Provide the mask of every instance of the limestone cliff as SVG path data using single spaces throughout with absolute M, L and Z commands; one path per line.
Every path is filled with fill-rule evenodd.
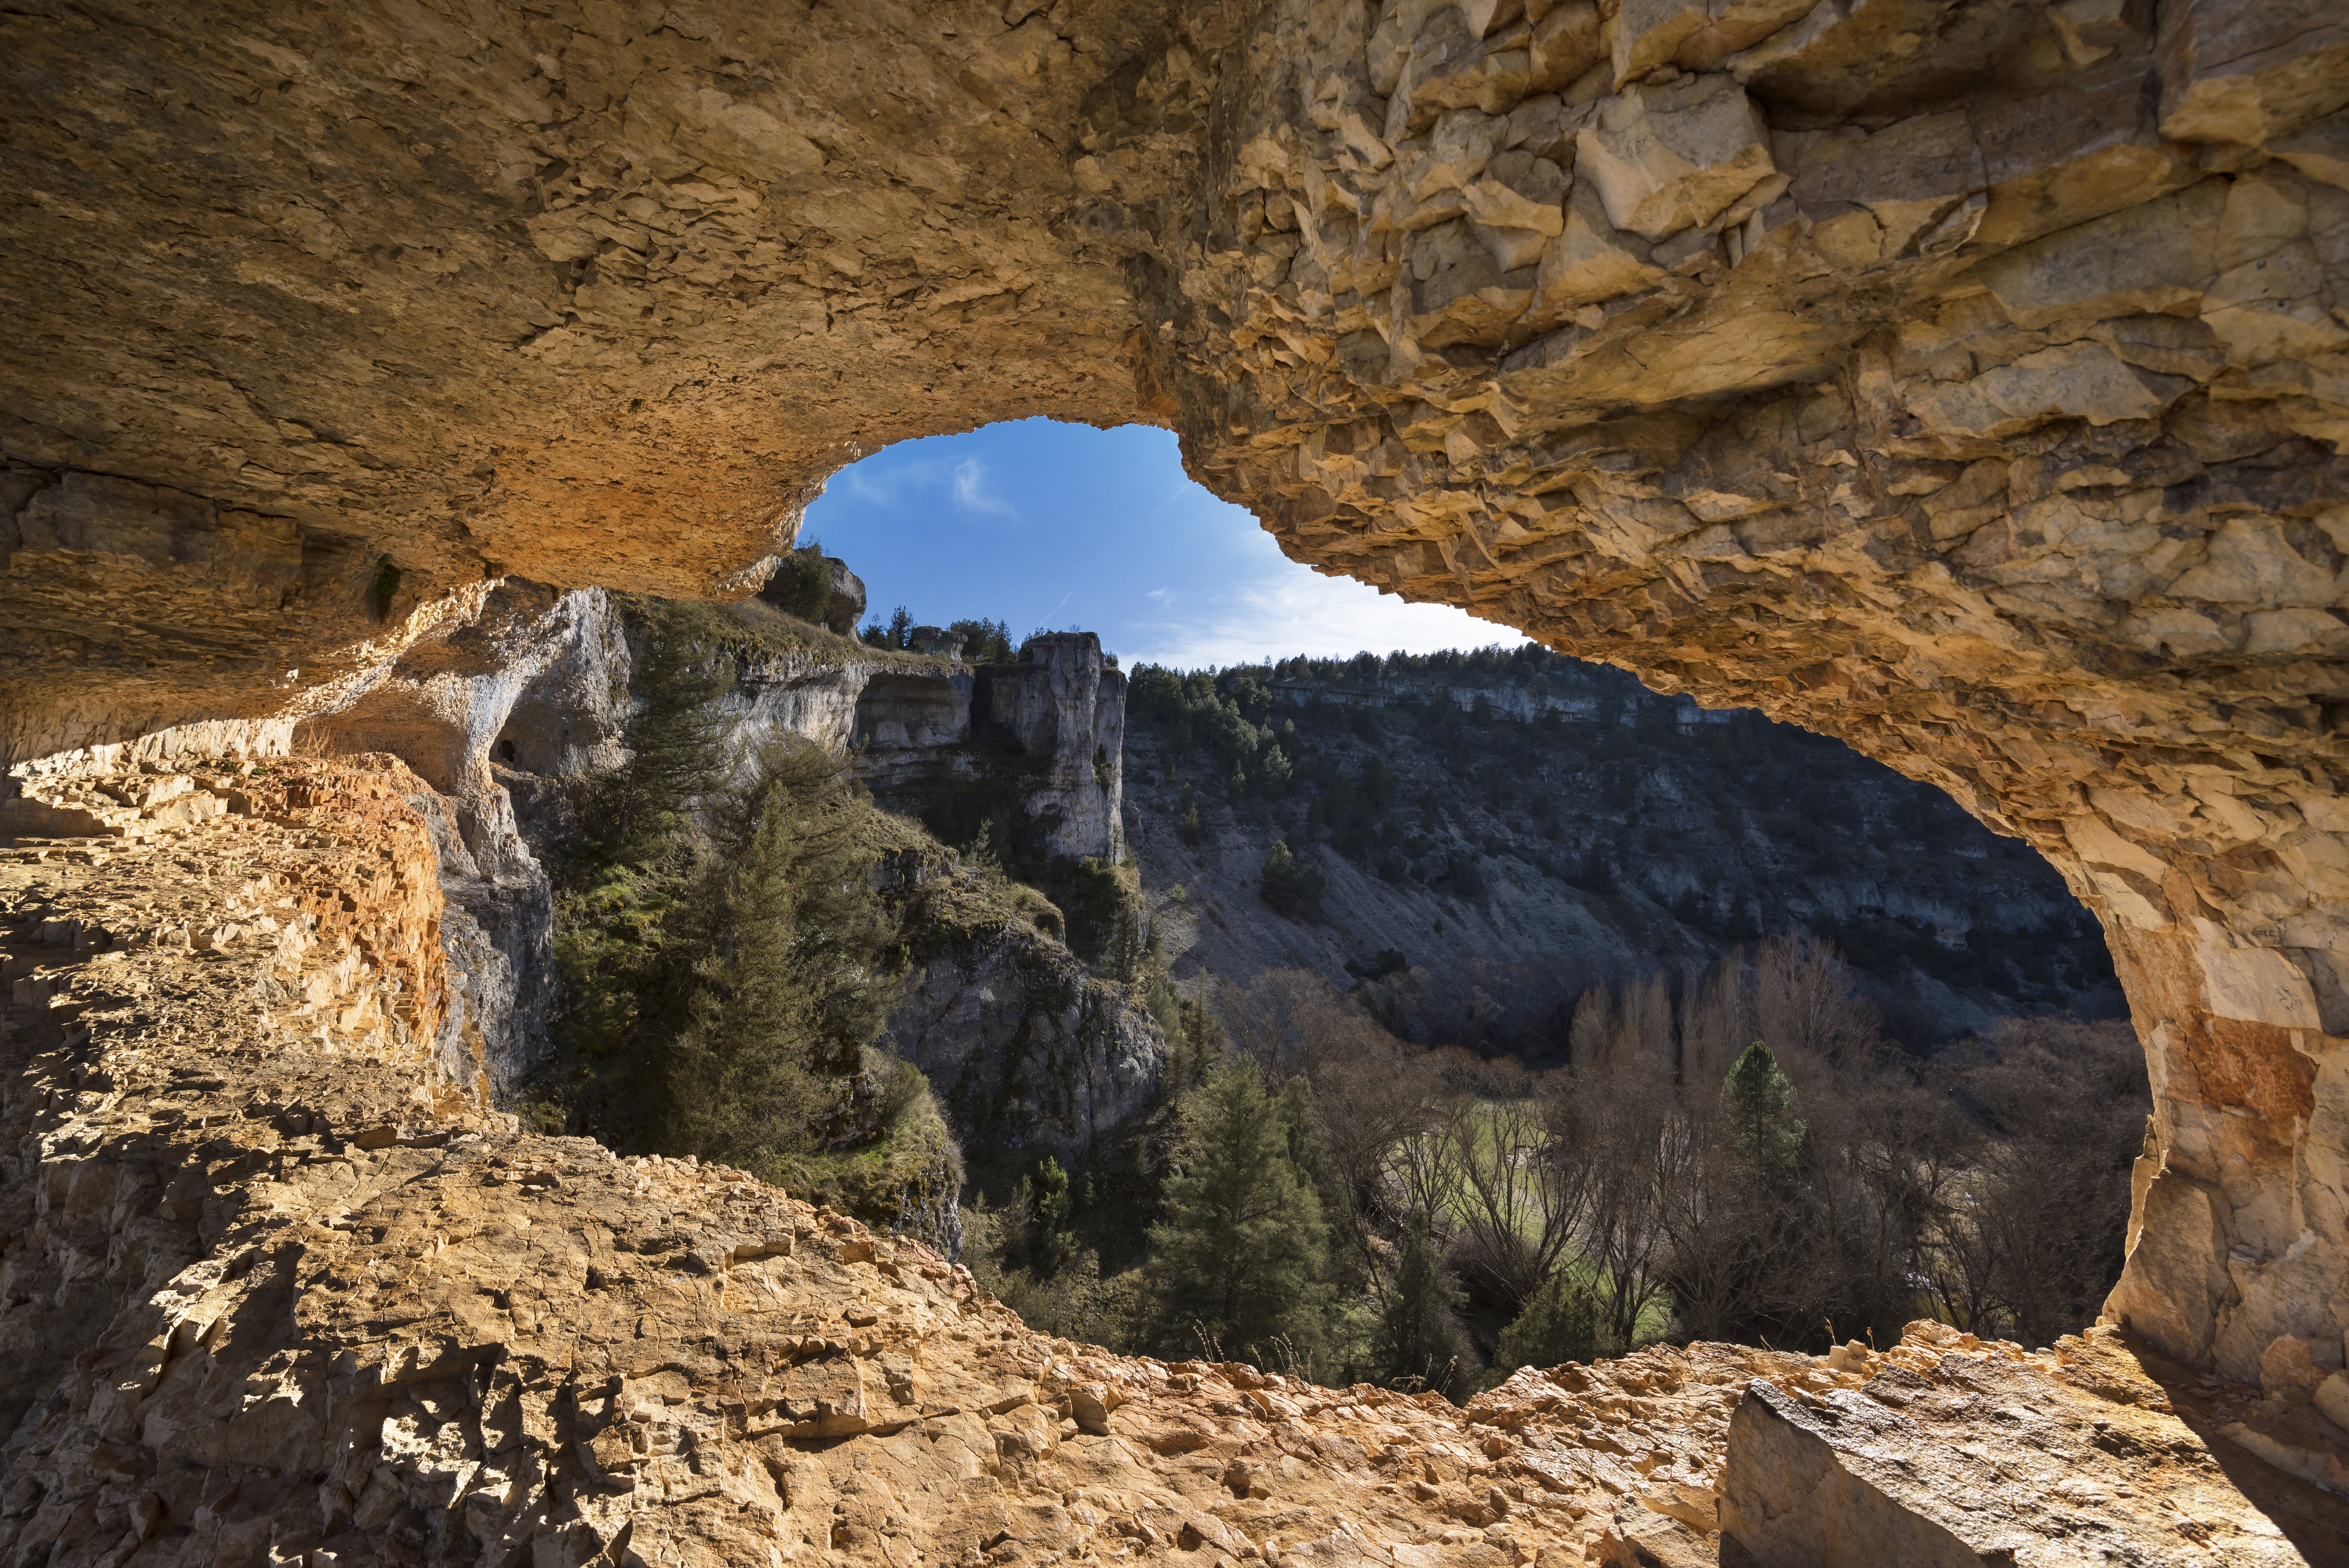
M 1254 508 L 1294 556 L 1525 628 L 1662 687 L 1791 718 L 1943 789 L 2042 851 L 2104 921 L 2152 1065 L 2158 1109 L 2116 1308 L 2161 1346 L 2241 1378 L 2292 1346 L 2337 1357 L 2349 1277 L 2349 819 L 2341 808 L 2348 34 L 2336 6 L 2303 0 L 946 5 L 918 14 L 717 1 L 687 8 L 442 9 L 234 1 L 135 12 L 64 0 L 8 13 L 0 295 L 27 326 L 0 340 L 0 747 L 54 779 L 127 779 L 126 762 L 276 749 L 420 639 L 468 621 L 508 575 L 679 593 L 748 594 L 824 475 L 854 453 L 905 437 L 1030 414 L 1175 426 L 1193 472 Z M 257 1561 L 276 1529 L 276 1489 L 358 1449 L 285 1449 L 274 1474 L 146 1484 L 159 1453 L 234 1456 L 133 1418 L 166 1367 L 264 1407 L 307 1397 L 241 1327 L 326 1297 L 397 1257 L 400 1298 L 319 1366 L 437 1298 L 412 1267 L 450 1171 L 368 1161 L 389 1243 L 262 1216 L 280 1163 L 246 1108 L 274 1104 L 226 1057 L 264 1047 L 220 1029 L 188 1069 L 191 1115 L 220 1129 L 149 1140 L 171 1078 L 111 1080 L 112 1044 L 68 1061 L 33 1116 L 123 1116 L 56 1130 L 11 1189 L 47 1203 L 179 1179 L 219 1149 L 179 1199 L 134 1198 L 122 1217 L 250 1203 L 261 1240 L 206 1260 L 198 1306 L 139 1306 L 109 1367 L 64 1391 L 39 1460 L 11 1465 L 8 1506 L 35 1541 L 127 1554 L 171 1522 Z M 714 1442 L 723 1477 L 680 1460 L 684 1425 L 605 1429 L 626 1383 L 561 1407 L 590 1412 L 551 1448 L 523 1449 L 440 1413 L 473 1396 L 467 1377 L 370 1409 L 383 1482 L 367 1514 L 410 1555 L 494 1470 L 499 1509 L 550 1496 L 495 1456 L 600 1451 L 668 1485 L 753 1483 Z M 878 1541 L 891 1504 L 843 1497 L 836 1539 Z M 304 1058 L 308 1084 L 372 1080 L 350 1059 Z M 176 1032 L 193 995 L 123 1009 Z M 333 1483 L 360 1507 L 376 1472 L 355 1460 Z M 561 1536 L 578 1558 L 616 1544 L 619 1529 Z
M 2116 1304 L 2174 1347 L 2248 1374 L 2270 1340 L 2342 1327 L 2330 1305 L 2349 1277 L 2335 1041 L 2344 1037 L 2342 752 L 2341 308 L 2349 32 L 2318 0 L 2145 3 L 1426 4 L 943 5 L 913 18 L 720 4 L 672 22 L 638 11 L 336 14 L 230 0 L 166 18 L 66 2 L 8 22 L 5 298 L 41 330 L 0 344 L 10 758 L 321 712 L 419 636 L 471 614 L 500 574 L 689 593 L 749 593 L 826 473 L 881 441 L 1025 414 L 1172 423 L 1199 479 L 1257 510 L 1293 555 L 1415 597 L 1455 603 L 1708 702 L 1748 704 L 1842 737 L 2042 850 L 2104 920 L 2153 1063 L 2159 1104 L 2140 1250 Z
M 843 754 L 885 805 L 911 815 L 949 793 L 978 800 L 1023 821 L 1049 854 L 1117 857 L 1123 686 L 1090 633 L 1032 639 L 1017 664 L 977 667 L 822 637 L 805 624 L 747 609 L 718 623 L 728 679 L 712 705 L 743 770 L 771 739 L 792 735 Z M 963 1132 L 1001 1155 L 1032 1145 L 1075 1156 L 1135 1113 L 1154 1094 L 1164 1045 L 1157 1026 L 1121 985 L 1094 978 L 1064 944 L 1065 919 L 1048 903 L 1012 896 L 997 873 L 968 866 L 918 828 L 877 822 L 885 895 L 899 912 L 917 970 L 884 1039 L 927 1074 Z M 559 781 L 620 758 L 642 639 L 616 603 L 593 591 L 564 596 L 564 615 L 532 624 L 545 640 L 524 662 L 531 673 L 496 710 L 474 720 L 494 776 L 476 813 L 512 815 L 507 791 L 523 801 L 524 837 L 542 855 L 560 851 L 561 829 L 533 804 L 561 792 Z M 528 1013 L 491 1032 L 493 1053 L 526 1068 L 543 1042 L 543 1017 Z M 370 696 L 332 722 L 338 741 L 394 748 Z M 469 872 L 444 861 L 444 878 L 461 899 Z M 546 944 L 543 876 L 538 884 L 536 943 Z M 420 797 L 429 816 L 444 807 Z
M 1101 1145 L 1154 1102 L 1166 1049 L 1162 1029 L 1124 985 L 1092 975 L 1055 934 L 1064 922 L 1059 913 L 987 869 L 968 865 L 924 834 L 900 828 L 884 866 L 884 892 L 900 914 L 913 967 L 906 995 L 891 1015 L 883 1040 L 899 1055 L 923 1069 L 973 1157 L 999 1166 L 1025 1167 L 1045 1150 L 1073 1164 L 1092 1162 Z
M 1039 862 L 1092 857 L 1114 861 L 1123 859 L 1122 793 L 1125 677 L 1104 659 L 1096 634 L 1054 633 L 1030 637 L 1012 662 L 964 667 L 948 656 L 946 670 L 876 678 L 862 687 L 854 722 L 859 773 L 885 800 L 941 820 L 1008 812 L 1025 848 Z M 976 811 L 958 811 L 948 802 L 955 795 L 976 796 Z

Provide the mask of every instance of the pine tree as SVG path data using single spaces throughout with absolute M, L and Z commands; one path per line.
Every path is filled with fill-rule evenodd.
M 762 760 L 763 783 L 749 818 L 714 860 L 698 913 L 702 954 L 686 1024 L 670 1047 L 659 1140 L 666 1149 L 737 1165 L 772 1180 L 823 1131 L 818 1122 L 839 1103 L 838 1082 L 856 1074 L 900 987 L 874 961 L 895 936 L 894 923 L 866 879 L 875 856 L 854 841 L 853 807 L 843 767 L 812 745 L 779 747 Z
M 1103 958 L 1103 967 L 1112 978 L 1128 985 L 1137 984 L 1143 977 L 1156 935 L 1154 930 L 1152 944 L 1144 944 L 1137 899 L 1121 896 L 1112 935 Z
M 638 654 L 637 688 L 642 703 L 631 716 L 625 736 L 630 760 L 605 780 L 595 814 L 607 861 L 639 862 L 656 858 L 688 813 L 721 784 L 730 769 L 732 720 L 711 706 L 730 686 L 732 674 L 717 645 L 686 606 L 665 605 L 649 618 Z
M 1185 1103 L 1174 1166 L 1164 1189 L 1164 1221 L 1151 1229 L 1151 1266 L 1161 1318 L 1176 1339 L 1198 1336 L 1261 1364 L 1281 1356 L 1309 1360 L 1320 1351 L 1326 1314 L 1327 1231 L 1319 1199 L 1290 1158 L 1282 1105 L 1266 1093 L 1257 1063 L 1241 1057 L 1219 1066 Z
M 1464 1350 L 1455 1316 L 1466 1301 L 1430 1234 L 1429 1222 L 1424 1211 L 1413 1210 L 1408 1221 L 1401 1253 L 1392 1275 L 1380 1294 L 1374 1350 L 1383 1374 L 1392 1384 L 1409 1387 L 1442 1388 L 1449 1384 Z
M 1210 973 L 1203 966 L 1197 978 L 1194 996 L 1174 995 L 1176 1025 L 1167 1032 L 1168 1055 L 1162 1085 L 1168 1097 L 1179 1099 L 1199 1088 L 1224 1054 L 1226 1040 L 1208 1004 L 1214 985 Z
M 1284 841 L 1275 841 L 1260 870 L 1259 893 L 1265 903 L 1291 919 L 1319 920 L 1322 913 L 1321 901 L 1326 883 L 1325 876 L 1312 861 L 1299 858 Z
M 1794 1184 L 1806 1125 L 1795 1112 L 1795 1090 L 1765 1043 L 1757 1040 L 1748 1047 L 1723 1081 L 1723 1109 L 1730 1119 L 1740 1154 L 1754 1164 L 1772 1189 L 1783 1191 Z
M 1073 1210 L 1070 1178 L 1053 1156 L 1049 1155 L 1037 1165 L 1031 1177 L 1023 1184 L 1024 1254 L 1028 1267 L 1040 1278 L 1056 1274 L 1067 1264 L 1074 1252 L 1074 1239 L 1069 1228 Z

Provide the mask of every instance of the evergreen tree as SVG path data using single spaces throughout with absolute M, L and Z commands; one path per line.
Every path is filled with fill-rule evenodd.
M 1493 1363 L 1494 1370 L 1504 1373 L 1526 1366 L 1547 1368 L 1570 1361 L 1588 1361 L 1598 1353 L 1602 1329 L 1603 1308 L 1595 1293 L 1562 1269 L 1544 1283 L 1519 1315 L 1500 1336 Z
M 1266 1093 L 1257 1063 L 1242 1057 L 1217 1067 L 1184 1104 L 1174 1161 L 1164 1188 L 1164 1220 L 1149 1232 L 1157 1306 L 1173 1338 L 1198 1336 L 1261 1365 L 1277 1357 L 1311 1359 L 1321 1349 L 1326 1313 L 1327 1231 L 1319 1199 L 1291 1160 L 1282 1104 Z
M 1225 1036 L 1207 1003 L 1213 983 L 1207 970 L 1202 968 L 1192 997 L 1174 996 L 1177 1022 L 1168 1032 L 1168 1057 L 1162 1085 L 1170 1098 L 1182 1099 L 1198 1088 L 1223 1056 Z
M 952 621 L 946 629 L 963 638 L 962 656 L 967 664 L 1009 664 L 1013 656 L 1007 624 L 1001 620 L 975 618 Z
M 819 544 L 812 541 L 787 553 L 760 597 L 803 621 L 820 625 L 831 602 L 832 569 Z
M 866 877 L 876 856 L 856 843 L 852 796 L 843 767 L 813 746 L 799 741 L 777 748 L 761 761 L 763 779 L 747 817 L 714 858 L 698 910 L 700 957 L 686 1024 L 670 1046 L 658 1141 L 670 1151 L 721 1161 L 774 1180 L 825 1130 L 819 1123 L 841 1101 L 838 1082 L 858 1073 L 900 985 L 875 963 L 895 929 Z
M 1723 1110 L 1729 1118 L 1739 1153 L 1752 1164 L 1774 1191 L 1784 1192 L 1796 1182 L 1800 1153 L 1806 1129 L 1805 1121 L 1795 1114 L 1795 1090 L 1765 1043 L 1756 1040 L 1745 1049 L 1724 1080 L 1723 1091 Z
M 1024 1254 L 1028 1267 L 1040 1278 L 1057 1274 L 1067 1264 L 1074 1252 L 1074 1239 L 1070 1227 L 1074 1207 L 1070 1179 L 1054 1157 L 1048 1155 L 1023 1183 Z
M 1296 855 L 1284 841 L 1275 841 L 1260 870 L 1259 895 L 1268 905 L 1289 918 L 1319 921 L 1322 913 L 1321 902 L 1327 880 L 1317 865 Z
M 655 858 L 697 805 L 719 786 L 730 770 L 731 719 L 711 706 L 731 685 L 732 672 L 718 645 L 688 606 L 664 604 L 648 617 L 639 651 L 636 686 L 641 704 L 630 717 L 625 736 L 630 760 L 605 779 L 593 816 L 608 861 L 642 862 Z
M 1141 981 L 1150 956 L 1150 945 L 1144 944 L 1137 899 L 1121 896 L 1111 938 L 1104 955 L 1103 966 L 1113 979 L 1132 985 Z M 1151 946 L 1155 944 L 1156 934 L 1153 931 Z
M 1382 1374 L 1392 1385 L 1442 1389 L 1451 1383 L 1464 1351 L 1455 1316 L 1466 1300 L 1430 1234 L 1429 1220 L 1423 1211 L 1414 1209 L 1408 1221 L 1401 1253 L 1391 1279 L 1380 1294 L 1373 1348 Z

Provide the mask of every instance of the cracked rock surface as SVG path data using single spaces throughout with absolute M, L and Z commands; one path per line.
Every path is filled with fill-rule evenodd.
M 1776 1550 L 1769 1522 L 1826 1471 L 1903 1472 L 1865 1518 L 1932 1522 L 1982 1507 L 1982 1476 L 1995 1472 L 2013 1562 L 2071 1563 L 2079 1540 L 2158 1545 L 2128 1560 L 2179 1563 L 2333 1562 L 2349 1544 L 2312 1411 L 2242 1408 L 2258 1391 L 2209 1378 L 2171 1401 L 2113 1328 L 2032 1357 L 1923 1325 L 1882 1357 L 1854 1345 L 1821 1358 L 1710 1344 L 1518 1374 L 1462 1409 L 1433 1395 L 1317 1387 L 1243 1367 L 1132 1359 L 1031 1332 L 939 1256 L 718 1167 L 617 1157 L 589 1140 L 527 1136 L 481 1102 L 482 1069 L 439 1051 L 441 902 L 416 777 L 384 758 L 187 765 L 183 778 L 230 809 L 132 838 L 57 837 L 0 851 L 0 919 L 12 999 L 0 1019 L 0 1561 L 21 1565 L 481 1564 L 1172 1563 L 1412 1567 L 1725 1561 Z
M 1169 424 L 1200 480 L 1254 509 L 1292 556 L 1417 599 L 1448 602 L 1704 701 L 1743 703 L 1841 737 L 2044 851 L 2103 921 L 2151 1061 L 2157 1106 L 2115 1312 L 2163 1352 L 2250 1382 L 2339 1371 L 2349 1285 L 2349 810 L 2344 809 L 2349 323 L 2349 25 L 2326 0 L 1264 0 L 1264 4 L 631 5 L 141 7 L 124 0 L 37 0 L 0 17 L 0 294 L 23 328 L 0 342 L 0 749 L 55 771 L 252 736 L 278 744 L 417 643 L 475 614 L 498 577 L 740 596 L 761 582 L 825 474 L 885 441 L 1023 415 Z

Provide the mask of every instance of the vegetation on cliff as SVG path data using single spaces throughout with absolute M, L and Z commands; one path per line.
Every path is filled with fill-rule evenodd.
M 1715 961 L 1590 986 L 1547 1024 L 1539 1071 L 1469 1032 L 1430 1050 L 1392 1027 L 1410 964 L 1392 946 L 1362 965 L 1351 996 L 1303 972 L 1263 972 L 1244 986 L 1174 976 L 1130 865 L 1041 858 L 986 778 L 926 803 L 969 817 L 958 851 L 908 817 L 879 813 L 829 757 L 787 742 L 742 769 L 712 708 L 733 624 L 683 606 L 645 623 L 628 766 L 583 784 L 562 892 L 565 1119 L 629 1146 L 701 1154 L 853 1203 L 883 1221 L 939 1210 L 963 1178 L 959 1150 L 920 1073 L 873 1048 L 905 969 L 1016 927 L 1070 943 L 1092 968 L 1068 973 L 1155 1016 L 1167 1052 L 1155 1105 L 1061 1160 L 987 1138 L 1002 1097 L 1064 1097 L 1070 1085 L 1017 1080 L 955 1085 L 957 1119 L 978 1141 L 968 1255 L 980 1278 L 1039 1327 L 1171 1357 L 1242 1358 L 1315 1379 L 1465 1392 L 1522 1363 L 1615 1353 L 1667 1336 L 1812 1346 L 1934 1315 L 1967 1328 L 2044 1340 L 2082 1323 L 2109 1278 L 2135 1129 L 2059 1127 L 2033 1111 L 2094 1079 L 2099 1103 L 2131 1104 L 2127 1047 L 2082 1025 L 2025 1026 L 1938 1063 L 1889 1048 L 1877 1011 L 1828 942 L 1806 936 L 1727 947 Z M 1289 826 L 1263 854 L 1254 890 L 1277 920 L 1322 920 L 1329 853 L 1416 852 L 1399 822 L 1434 841 L 1522 811 L 1586 897 L 1616 898 L 1613 878 L 1655 880 L 1629 851 L 1575 855 L 1578 802 L 1542 769 L 1647 762 L 1713 738 L 1640 715 L 1569 738 L 1558 719 L 1393 690 L 1448 664 L 1373 661 L 1390 707 L 1343 708 L 1318 690 L 1276 725 L 1257 680 L 1140 676 L 1169 756 L 1209 763 L 1177 799 Z M 1475 861 L 1399 881 L 1462 903 L 1488 896 Z M 1766 728 L 1717 749 L 1769 779 L 1784 742 Z M 1533 758 L 1530 798 L 1510 789 L 1510 758 Z M 1537 666 L 1519 692 L 1557 695 Z M 1686 895 L 1673 918 L 1703 926 Z
M 555 1022 L 556 1062 L 541 1081 L 540 1119 L 598 1136 L 618 1149 L 714 1159 L 799 1188 L 837 1186 L 886 1208 L 902 1184 L 959 1181 L 959 1161 L 918 1072 L 874 1047 L 903 974 L 896 921 L 873 889 L 872 810 L 838 760 L 796 738 L 772 741 L 744 769 L 735 735 L 712 704 L 728 686 L 726 638 L 706 606 L 645 606 L 626 765 L 577 781 L 558 865 L 555 949 L 567 999 Z
M 1551 1063 L 1565 1059 L 1573 1006 L 1580 992 L 1655 965 L 1696 969 L 1769 933 L 1797 932 L 1835 942 L 1894 1037 L 1920 1050 L 2002 1016 L 2058 1009 L 2110 1016 L 2120 1002 L 2100 930 L 2050 867 L 2021 842 L 1997 837 L 1930 787 L 1907 780 L 1833 741 L 1747 711 L 1708 714 L 1646 691 L 1627 675 L 1527 647 L 1315 661 L 1184 673 L 1145 665 L 1131 677 L 1125 779 L 1136 852 L 1160 882 L 1180 881 L 1206 902 L 1197 953 L 1227 973 L 1253 973 L 1274 952 L 1333 976 L 1386 949 L 1406 955 L 1370 994 L 1387 1027 L 1427 1045 L 1456 1043 Z M 1314 908 L 1293 891 L 1308 876 L 1324 882 Z

